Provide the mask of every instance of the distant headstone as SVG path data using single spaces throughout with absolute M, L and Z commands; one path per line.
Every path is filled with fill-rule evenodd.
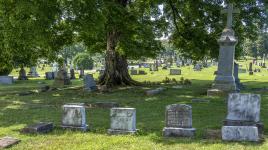
M 170 75 L 181 75 L 181 70 L 179 69 L 170 69 Z
M 194 65 L 194 69 L 193 67 L 194 71 L 201 71 L 202 69 L 202 65 L 201 64 L 198 64 Z
M 22 133 L 47 133 L 53 130 L 53 123 L 51 122 L 41 122 L 36 124 L 30 125 L 22 129 Z
M 130 69 L 130 74 L 133 75 L 137 75 L 138 73 L 139 72 L 135 69 L 131 70 Z
M 13 84 L 14 81 L 13 76 L 0 76 L 0 84 Z
M 63 110 L 62 123 L 62 127 L 64 128 L 75 129 L 79 129 L 83 131 L 86 131 L 88 126 L 86 123 L 86 117 L 85 106 L 84 108 L 83 104 L 78 105 L 76 104 L 65 104 L 67 105 L 63 105 Z
M 158 69 L 156 65 L 157 64 L 151 64 L 150 67 L 150 71 L 158 71 Z
M 53 80 L 54 78 L 54 72 L 46 72 L 45 75 L 46 76 L 46 80 Z
M 131 134 L 136 133 L 137 129 L 136 128 L 136 109 L 134 108 L 111 108 L 110 116 L 111 118 L 111 126 L 109 130 L 108 131 L 109 134 Z
M 20 142 L 20 140 L 12 137 L 4 137 L 0 139 L 0 148 L 2 149 L 3 148 L 7 148 L 12 146 Z
M 54 82 L 54 86 L 59 86 L 70 85 L 71 83 L 70 79 L 67 74 L 67 72 L 63 69 L 62 69 L 57 72 L 57 76 L 55 78 Z
M 260 95 L 254 94 L 247 94 L 231 93 L 233 94 L 229 94 L 228 101 L 228 112 L 225 122 L 224 120 L 224 125 L 222 128 L 222 139 L 228 141 L 258 141 L 260 140 L 263 129 L 263 125 L 260 121 L 260 103 L 261 99 Z
M 84 76 L 84 89 L 87 91 L 93 91 L 97 89 L 96 83 L 94 79 L 92 74 L 88 74 Z
M 163 135 L 166 137 L 193 137 L 195 133 L 196 128 L 192 128 L 192 107 L 188 105 L 182 104 L 171 104 L 173 105 L 168 105 L 166 108 L 166 127 L 164 127 L 163 131 Z
M 35 65 L 34 67 L 32 67 L 30 68 L 30 72 L 28 74 L 29 77 L 40 77 L 38 73 L 37 72 Z
M 250 62 L 249 67 L 249 75 L 253 75 L 253 64 L 254 63 Z
M 21 68 L 19 72 L 19 75 L 18 80 L 28 80 L 25 69 L 23 68 Z
M 138 74 L 141 75 L 146 75 L 146 72 L 143 70 L 139 70 Z
M 75 74 L 75 73 L 74 69 L 70 69 L 70 79 L 76 79 Z
M 239 66 L 235 61 L 234 64 L 234 74 L 235 82 L 237 87 L 237 91 L 239 91 L 242 87 L 243 89 L 243 86 L 240 82 L 239 75 L 238 77 L 239 71 Z
M 159 87 L 161 88 L 153 89 L 154 90 L 149 90 L 145 92 L 147 96 L 150 96 L 158 94 L 165 90 L 166 89 Z

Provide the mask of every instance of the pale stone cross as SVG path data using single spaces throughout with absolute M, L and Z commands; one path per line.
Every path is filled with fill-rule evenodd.
M 240 10 L 238 9 L 234 9 L 234 5 L 233 4 L 229 4 L 227 8 L 227 9 L 222 10 L 221 13 L 223 14 L 227 14 L 227 26 L 225 27 L 230 28 L 232 28 L 232 24 L 233 16 L 234 13 L 240 13 Z

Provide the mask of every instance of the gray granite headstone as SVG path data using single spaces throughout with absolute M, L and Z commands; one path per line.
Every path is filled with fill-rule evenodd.
M 181 70 L 179 69 L 170 69 L 170 75 L 181 75 Z
M 28 76 L 33 77 L 39 77 L 39 74 L 38 74 L 35 66 L 30 68 L 30 73 L 29 71 Z
M 178 137 L 193 137 L 195 133 L 195 128 L 192 128 L 192 107 L 188 105 L 182 104 L 174 104 L 166 106 L 166 126 L 163 130 L 163 134 L 165 137 L 169 137 L 173 136 Z
M 228 103 L 228 114 L 226 119 L 231 120 L 250 121 L 259 122 L 260 120 L 260 99 L 261 99 L 260 95 L 256 94 L 249 94 L 231 93 L 233 94 L 229 94 Z
M 0 76 L 0 84 L 13 84 L 14 81 L 13 76 Z
M 137 75 L 138 73 L 138 71 L 134 69 L 133 69 L 131 70 L 130 71 L 131 75 Z
M 250 94 L 230 93 L 228 99 L 228 112 L 225 122 L 224 120 L 224 125 L 222 128 L 222 139 L 228 141 L 259 141 L 262 135 L 261 136 L 263 129 L 263 125 L 260 121 L 260 107 L 261 99 L 260 95 L 256 94 Z
M 54 127 L 52 122 L 41 122 L 36 124 L 30 125 L 22 129 L 22 133 L 45 133 L 49 132 L 53 130 L 53 126 Z
M 146 72 L 143 70 L 139 70 L 138 74 L 141 75 L 146 75 Z
M 0 139 L 0 149 L 5 148 L 11 147 L 11 146 L 16 144 L 20 142 L 20 140 L 12 137 L 7 137 L 9 136 L 5 137 L 4 137 Z
M 68 105 L 63 105 L 63 110 L 62 123 L 62 127 L 65 128 L 75 129 L 79 129 L 83 131 L 85 131 L 87 130 L 86 117 L 85 107 L 81 104 L 66 104 Z
M 110 117 L 111 121 L 111 125 L 109 130 L 108 131 L 109 134 L 128 134 L 128 133 L 132 134 L 136 132 L 137 131 L 136 126 L 136 109 L 134 108 L 111 108 Z
M 54 73 L 52 72 L 46 72 L 45 75 L 47 80 L 53 80 L 54 78 Z
M 253 64 L 254 63 L 250 62 L 249 67 L 249 75 L 253 75 Z
M 92 74 L 88 74 L 84 76 L 84 89 L 88 91 L 93 91 L 97 89 L 96 83 L 94 79 Z

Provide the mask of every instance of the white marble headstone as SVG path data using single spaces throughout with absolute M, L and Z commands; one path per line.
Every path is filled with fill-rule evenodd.
M 63 111 L 62 122 L 62 126 L 79 127 L 86 127 L 86 118 L 85 107 L 81 105 L 75 105 L 71 104 L 69 105 L 63 105 Z
M 136 131 L 136 109 L 134 108 L 112 108 L 110 113 L 111 121 L 111 129 L 109 130 L 113 130 L 130 131 Z

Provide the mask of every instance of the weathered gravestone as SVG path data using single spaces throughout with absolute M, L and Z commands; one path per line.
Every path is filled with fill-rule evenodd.
M 133 75 L 137 75 L 138 73 L 139 72 L 135 69 L 131 69 L 133 70 L 130 70 L 130 74 Z
M 86 123 L 86 115 L 85 108 L 83 104 L 65 104 L 67 105 L 63 105 L 63 109 L 62 124 L 62 128 L 73 129 L 78 129 L 84 131 L 86 131 L 88 126 Z
M 84 76 L 84 89 L 87 91 L 93 91 L 97 89 L 96 83 L 94 79 L 92 74 L 88 74 Z
M 235 47 L 238 41 L 235 36 L 235 34 L 232 28 L 232 25 L 233 13 L 239 13 L 239 10 L 233 8 L 233 4 L 229 4 L 227 9 L 224 10 L 220 13 L 227 13 L 227 24 L 222 33 L 220 38 L 219 38 L 218 42 L 220 46 L 219 55 L 219 60 L 217 73 L 213 84 L 211 89 L 208 90 L 208 96 L 214 95 L 213 93 L 214 89 L 216 89 L 222 91 L 223 93 L 227 93 L 232 91 L 236 91 L 237 89 L 235 82 L 234 76 L 233 75 L 234 67 L 234 63 Z
M 174 104 L 166 106 L 166 118 L 165 123 L 166 121 L 166 127 L 164 127 L 163 132 L 163 136 L 168 137 L 193 137 L 195 133 L 196 129 L 194 128 L 192 128 L 192 107 L 188 105 L 182 104 Z
M 0 84 L 13 84 L 14 81 L 13 76 L 0 76 Z
M 247 94 L 231 93 L 233 94 L 229 94 L 228 101 L 228 113 L 226 119 L 225 121 L 224 119 L 224 125 L 222 128 L 222 139 L 228 141 L 259 141 L 261 137 L 263 130 L 263 125 L 260 121 L 260 105 L 261 99 L 260 95 L 256 94 Z
M 158 68 L 156 64 L 150 64 L 150 71 L 158 71 Z
M 249 67 L 249 75 L 253 75 L 253 64 L 254 63 L 250 62 Z
M 24 133 L 45 133 L 49 132 L 53 130 L 53 126 L 54 127 L 52 122 L 41 122 L 36 124 L 35 124 L 27 126 L 28 127 L 23 128 L 21 132 Z
M 165 90 L 164 88 L 160 87 L 159 88 L 151 90 L 146 91 L 145 94 L 148 96 L 150 96 L 158 94 Z
M 194 69 L 193 67 L 194 71 L 201 71 L 202 69 L 202 65 L 201 64 L 198 64 L 194 65 Z
M 54 72 L 46 72 L 45 75 L 46 80 L 53 80 L 54 78 Z
M 37 72 L 35 65 L 34 67 L 32 67 L 31 66 L 30 71 L 27 75 L 30 77 L 40 77 L 38 73 Z
M 110 128 L 108 131 L 109 134 L 132 134 L 136 133 L 137 129 L 136 128 L 136 109 L 134 108 L 112 108 L 110 114 L 111 123 Z
M 181 70 L 179 69 L 170 69 L 170 75 L 181 75 Z
M 54 86 L 59 86 L 70 85 L 71 83 L 70 79 L 67 74 L 67 72 L 63 69 L 62 69 L 58 71 L 54 81 Z
M 12 146 L 20 142 L 20 140 L 12 137 L 4 137 L 0 139 L 0 149 L 5 148 L 11 147 Z
M 139 70 L 138 74 L 141 75 L 146 75 L 146 72 L 143 70 Z
M 18 80 L 28 80 L 25 69 L 23 68 L 21 68 L 19 72 L 19 75 Z
M 237 89 L 237 91 L 241 91 L 239 90 L 243 88 L 243 84 L 241 83 L 240 82 L 239 75 L 238 77 L 239 71 L 239 66 L 235 61 L 234 66 L 234 76 Z

